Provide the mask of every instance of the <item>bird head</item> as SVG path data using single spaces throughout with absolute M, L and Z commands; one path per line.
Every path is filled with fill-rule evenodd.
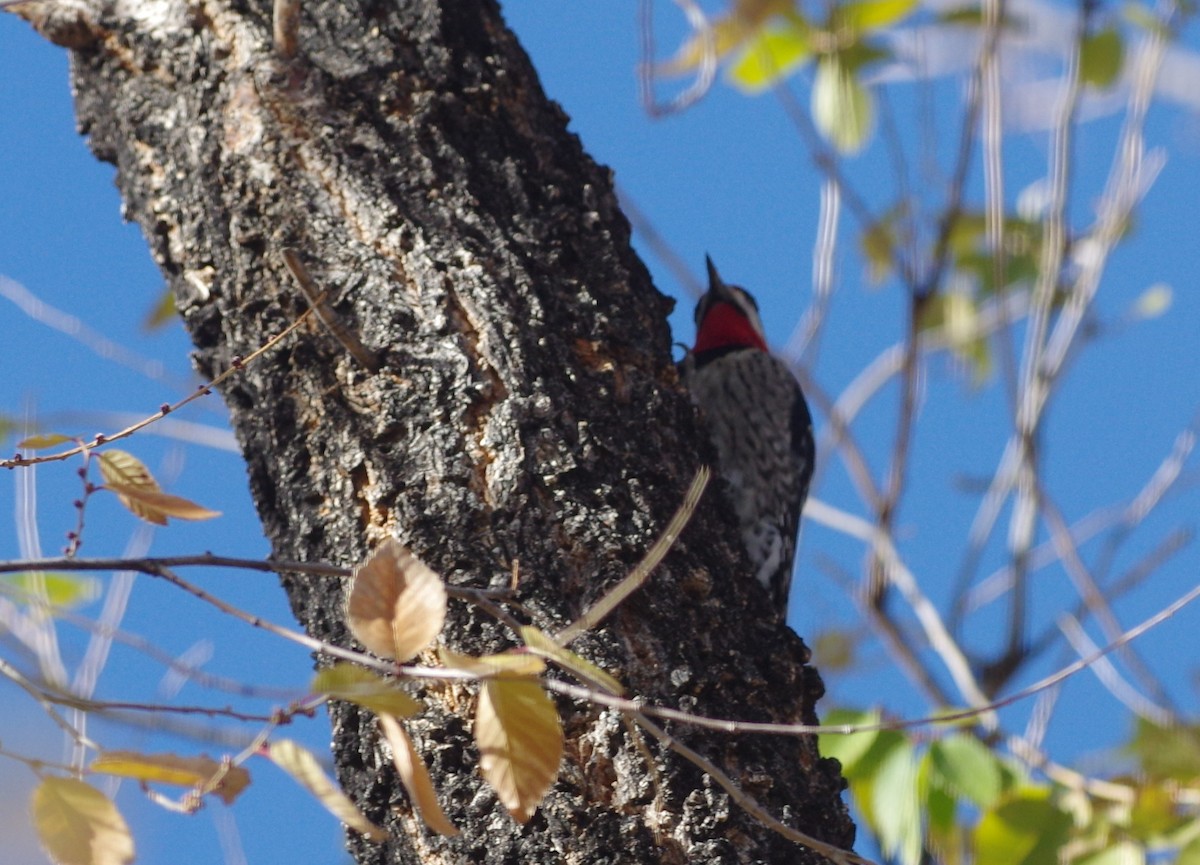
M 740 287 L 726 284 L 721 278 L 710 258 L 706 256 L 709 284 L 708 291 L 700 298 L 695 309 L 696 341 L 693 351 L 698 354 L 708 351 L 746 348 L 768 351 L 756 301 L 752 295 Z

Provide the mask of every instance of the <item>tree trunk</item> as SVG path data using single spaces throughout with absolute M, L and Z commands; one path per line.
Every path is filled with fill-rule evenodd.
M 529 61 L 488 1 L 305 2 L 297 58 L 283 62 L 273 54 L 268 2 L 80 3 L 22 6 L 47 37 L 71 48 L 80 124 L 98 157 L 116 164 L 128 216 L 141 224 L 195 343 L 198 368 L 210 377 L 235 365 L 309 308 L 282 262 L 282 249 L 297 249 L 349 339 L 306 324 L 223 386 L 266 534 L 278 558 L 353 564 L 384 537 L 395 534 L 454 584 L 504 585 L 519 564 L 521 601 L 537 625 L 561 628 L 628 571 L 662 530 L 707 451 L 670 359 L 669 307 L 632 251 L 608 172 L 586 157 L 560 109 L 545 98 Z M 821 858 L 762 826 L 698 770 L 655 743 L 638 743 L 613 712 L 561 700 L 567 746 L 559 781 L 526 827 L 512 822 L 480 779 L 468 721 L 445 688 L 424 691 L 430 710 L 410 725 L 460 837 L 446 840 L 422 828 L 380 749 L 371 716 L 343 703 L 331 706 L 338 773 L 350 796 L 392 835 L 383 845 L 350 838 L 358 862 L 812 862 Z M 802 642 L 776 619 L 737 547 L 733 521 L 714 484 L 682 540 L 633 601 L 574 646 L 646 700 L 723 718 L 812 722 L 822 686 Z M 842 847 L 853 843 L 836 764 L 819 759 L 813 738 L 731 736 L 676 726 L 670 732 L 713 760 L 780 820 Z M 317 638 L 348 646 L 342 580 L 284 577 L 297 619 Z M 514 636 L 472 606 L 452 603 L 444 640 L 478 652 L 512 646 Z M 371 356 L 364 363 L 346 348 L 357 338 Z

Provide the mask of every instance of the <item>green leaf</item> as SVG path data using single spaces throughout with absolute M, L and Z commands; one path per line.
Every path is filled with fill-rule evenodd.
M 885 857 L 897 861 L 902 865 L 917 865 L 921 859 L 922 839 L 920 810 L 917 795 L 918 766 L 913 745 L 903 738 L 900 744 L 890 750 L 881 762 L 873 784 L 873 810 L 880 846 Z
M 760 93 L 784 78 L 808 61 L 812 55 L 810 29 L 802 23 L 790 21 L 785 24 L 772 26 L 761 31 L 748 41 L 745 48 L 727 71 L 728 80 L 739 89 L 749 94 Z
M 838 51 L 836 56 L 843 69 L 850 73 L 856 73 L 873 62 L 890 59 L 893 55 L 890 51 L 876 44 L 861 40 L 857 40 Z
M 851 155 L 860 151 L 870 137 L 874 121 L 874 102 L 871 94 L 835 55 L 827 55 L 818 62 L 812 97 L 812 112 L 815 124 L 824 137 L 841 153 Z
M 1162 785 L 1153 784 L 1138 789 L 1137 796 L 1129 817 L 1129 833 L 1136 839 L 1148 844 L 1155 844 L 1160 842 L 1173 831 L 1189 821 L 1178 813 L 1177 804 L 1177 791 Z
M 864 259 L 868 266 L 868 278 L 873 288 L 884 281 L 894 268 L 898 241 L 895 222 L 895 209 L 868 227 L 860 237 L 860 246 Z
M 1012 758 L 998 758 L 998 766 L 1001 773 L 1002 789 L 1006 792 L 1029 781 L 1029 774 L 1025 765 Z
M 1200 835 L 1194 838 L 1180 850 L 1175 865 L 1200 865 Z
M 842 766 L 843 773 L 848 779 L 856 772 L 859 762 L 868 752 L 881 734 L 877 731 L 860 733 L 842 734 L 821 733 L 818 738 L 818 747 L 822 756 L 838 759 Z M 834 709 L 822 720 L 823 726 L 851 725 L 867 725 L 879 723 L 880 717 L 876 712 L 864 712 L 842 709 Z
M 962 827 L 958 817 L 956 800 L 947 791 L 929 784 L 925 802 L 925 809 L 927 817 L 927 833 L 926 842 L 934 856 L 934 860 L 945 863 L 956 861 L 962 846 Z
M 1179 725 L 1163 728 L 1143 719 L 1139 719 L 1137 729 L 1128 750 L 1140 759 L 1143 770 L 1152 778 L 1163 780 L 1171 780 L 1189 783 L 1200 778 L 1200 727 Z
M 1102 89 L 1109 88 L 1116 80 L 1122 68 L 1124 57 L 1124 47 L 1120 33 L 1115 27 L 1109 27 L 1088 36 L 1084 39 L 1080 47 L 1080 77 L 1083 82 Z
M 1066 840 L 1072 823 L 1071 818 L 1051 801 L 1049 788 L 1025 787 L 1004 798 L 999 805 L 983 814 L 974 832 L 976 854 L 975 865 L 1058 865 L 1058 852 Z
M 842 5 L 837 12 L 837 23 L 858 32 L 865 32 L 881 29 L 897 23 L 910 15 L 917 7 L 917 0 L 860 0 Z
M 1002 777 L 998 761 L 994 754 L 975 737 L 965 734 L 956 734 L 934 742 L 930 748 L 930 758 L 934 773 L 931 780 L 940 787 L 966 798 L 984 808 L 991 806 L 1002 792 Z
M 1072 865 L 1143 865 L 1146 860 L 1146 850 L 1139 845 L 1129 842 L 1119 842 L 1107 847 L 1092 854 L 1083 856 L 1073 861 Z

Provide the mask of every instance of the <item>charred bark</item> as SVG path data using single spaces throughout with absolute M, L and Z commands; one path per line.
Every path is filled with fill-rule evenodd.
M 298 56 L 287 62 L 272 55 L 269 1 L 195 3 L 78 3 L 25 7 L 48 37 L 71 48 L 79 121 L 98 157 L 116 164 L 127 215 L 142 225 L 196 346 L 195 364 L 208 377 L 235 365 L 308 308 L 280 258 L 283 248 L 296 248 L 339 319 L 379 362 L 375 373 L 321 326 L 303 327 L 223 387 L 265 531 L 278 558 L 353 564 L 382 538 L 394 533 L 454 584 L 503 585 L 518 562 L 521 600 L 542 627 L 561 628 L 630 568 L 665 525 L 707 451 L 671 362 L 666 300 L 632 251 L 607 170 L 588 159 L 491 1 L 304 3 Z M 379 846 L 353 836 L 350 845 L 359 863 L 460 862 L 808 862 L 820 859 L 752 820 L 695 768 L 649 742 L 656 765 L 648 767 L 617 715 L 562 700 L 568 744 L 560 779 L 528 826 L 508 820 L 478 775 L 468 722 L 453 710 L 470 692 L 430 686 L 430 712 L 411 726 L 460 838 L 440 839 L 416 822 L 367 715 L 343 704 L 331 708 L 339 779 L 370 817 L 389 826 L 392 840 Z M 822 686 L 802 642 L 774 618 L 764 591 L 749 577 L 728 512 L 712 490 L 678 546 L 633 601 L 575 646 L 646 699 L 718 717 L 811 722 Z M 836 764 L 819 759 L 812 738 L 731 737 L 676 727 L 671 732 L 710 757 L 775 815 L 808 833 L 845 847 L 853 843 Z M 345 587 L 339 580 L 288 577 L 282 580 L 297 618 L 318 638 L 350 645 L 342 616 Z M 453 605 L 444 638 L 456 647 L 485 652 L 511 645 L 512 635 L 467 605 Z

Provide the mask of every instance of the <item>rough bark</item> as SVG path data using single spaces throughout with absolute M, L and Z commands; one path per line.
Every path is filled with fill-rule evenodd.
M 666 300 L 632 251 L 608 171 L 588 159 L 491 2 L 305 3 L 297 58 L 287 63 L 272 56 L 269 2 L 60 3 L 23 7 L 48 37 L 71 48 L 80 125 L 99 158 L 115 163 L 128 216 L 141 224 L 194 340 L 200 372 L 212 377 L 261 345 L 308 308 L 280 260 L 281 249 L 297 248 L 341 321 L 380 360 L 378 373 L 363 367 L 324 327 L 305 327 L 251 364 L 224 388 L 265 532 L 278 558 L 353 564 L 383 537 L 394 533 L 455 584 L 502 585 L 519 562 L 521 600 L 538 625 L 560 628 L 623 575 L 660 532 L 707 452 L 671 362 Z M 343 704 L 331 708 L 340 781 L 371 817 L 389 826 L 392 840 L 380 845 L 350 838 L 358 862 L 811 862 L 820 858 L 759 825 L 696 769 L 651 742 L 652 768 L 615 714 L 561 700 L 568 742 L 560 779 L 528 826 L 510 821 L 480 779 L 464 713 L 469 689 L 432 687 L 423 692 L 432 709 L 411 726 L 461 838 L 445 840 L 422 829 L 379 748 L 372 718 Z M 732 515 L 711 492 L 675 551 L 638 595 L 578 648 L 646 699 L 724 718 L 811 722 L 822 686 L 802 642 L 775 618 L 732 540 Z M 812 739 L 727 736 L 675 727 L 671 732 L 707 755 L 783 821 L 843 847 L 853 841 L 836 764 L 819 759 Z M 282 580 L 297 617 L 316 638 L 350 645 L 342 616 L 345 586 L 337 580 L 289 577 Z M 512 635 L 470 606 L 455 604 L 444 637 L 452 645 L 478 652 L 511 645 Z

